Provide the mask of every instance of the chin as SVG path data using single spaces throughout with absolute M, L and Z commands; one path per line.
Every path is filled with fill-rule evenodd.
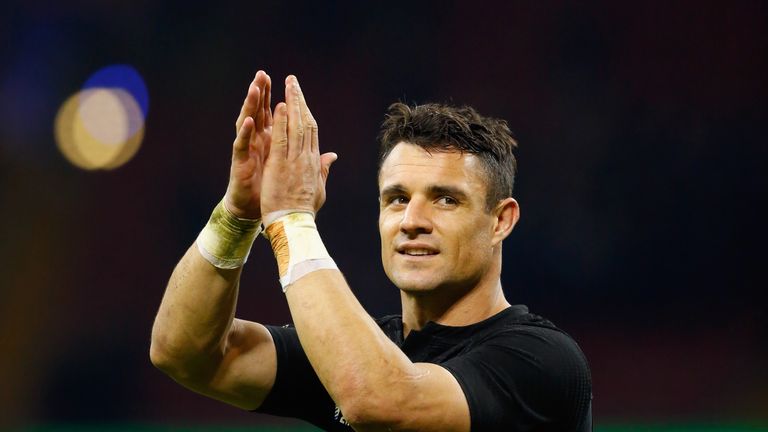
M 440 283 L 432 279 L 409 276 L 394 277 L 390 280 L 402 291 L 408 293 L 425 293 L 433 291 L 439 287 Z

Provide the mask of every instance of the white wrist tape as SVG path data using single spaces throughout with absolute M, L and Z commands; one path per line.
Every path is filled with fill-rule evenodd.
M 252 245 L 255 239 L 261 231 L 261 219 L 243 219 L 235 216 L 227 210 L 222 199 L 214 209 L 208 222 L 197 238 L 196 243 L 199 251 L 204 258 L 217 268 L 228 269 L 238 268 L 246 262 Z
M 323 269 L 339 269 L 328 253 L 321 239 L 313 218 L 313 214 L 306 212 L 294 212 L 282 215 L 272 221 L 265 229 L 265 234 L 270 242 L 278 264 L 280 282 L 285 293 L 288 286 L 309 273 Z

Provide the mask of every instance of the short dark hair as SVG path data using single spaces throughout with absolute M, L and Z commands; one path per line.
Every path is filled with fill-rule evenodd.
M 499 201 L 512 196 L 515 175 L 517 170 L 516 159 L 513 152 L 517 149 L 517 143 L 512 136 L 506 121 L 481 115 L 469 106 L 458 107 L 433 103 L 411 106 L 398 102 L 389 106 L 378 137 L 380 143 L 379 174 L 384 161 L 396 145 L 402 142 L 416 145 L 427 151 L 456 151 L 469 153 L 478 157 L 484 166 L 487 182 L 486 208 L 489 212 Z

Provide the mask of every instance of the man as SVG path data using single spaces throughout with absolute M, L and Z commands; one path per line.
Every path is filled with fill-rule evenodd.
M 571 338 L 521 305 L 511 306 L 504 297 L 500 282 L 502 241 L 510 234 L 519 216 L 519 205 L 511 196 L 515 170 L 514 143 L 505 122 L 479 116 L 473 109 L 431 105 L 408 107 L 398 103 L 391 107 L 381 133 L 382 154 L 379 175 L 381 252 L 385 273 L 400 290 L 403 314 L 374 320 L 363 310 L 323 245 L 313 219 L 325 200 L 325 184 L 335 153 L 319 153 L 317 125 L 294 75 L 285 80 L 285 101 L 270 111 L 270 77 L 260 70 L 251 85 L 237 122 L 228 189 L 205 228 L 174 270 L 154 324 L 150 356 L 155 365 L 190 389 L 245 409 L 300 418 L 328 430 L 505 431 L 583 431 L 591 429 L 591 384 L 586 359 Z M 280 277 L 295 327 L 273 327 L 234 318 L 240 272 L 262 223 L 276 256 Z

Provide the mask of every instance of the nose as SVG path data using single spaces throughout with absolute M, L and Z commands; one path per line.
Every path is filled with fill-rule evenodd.
M 400 231 L 407 235 L 409 237 L 413 237 L 419 234 L 428 233 L 432 232 L 431 212 L 430 207 L 427 202 L 414 198 L 412 198 L 409 202 L 404 212 L 400 225 Z

